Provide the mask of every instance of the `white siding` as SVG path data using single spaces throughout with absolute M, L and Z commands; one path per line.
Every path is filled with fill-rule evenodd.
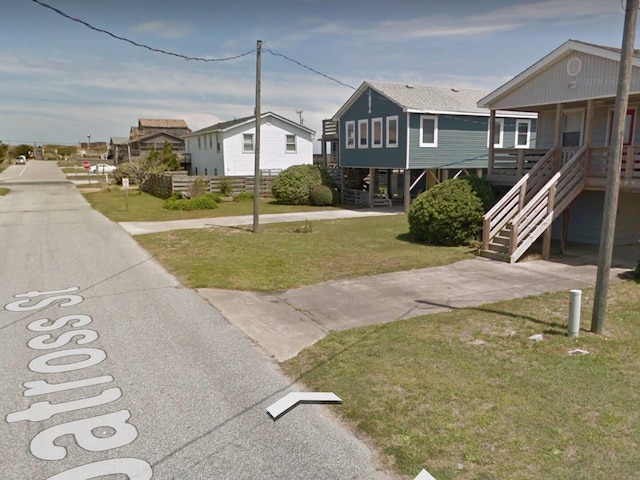
M 191 137 L 187 138 L 188 150 L 191 155 L 191 174 L 204 175 L 206 174 L 211 176 L 215 175 L 216 168 L 219 175 L 223 175 L 223 160 L 222 153 L 216 153 L 215 134 L 213 134 L 213 148 L 209 148 L 209 143 L 207 143 L 207 150 L 204 149 L 204 140 L 209 141 L 209 134 L 204 135 L 200 135 L 202 148 L 198 149 L 198 136 Z
M 614 97 L 616 93 L 619 63 L 612 60 L 579 52 L 569 52 L 521 86 L 508 94 L 492 103 L 491 108 L 498 109 L 510 109 L 525 108 L 535 105 L 544 105 L 583 100 L 590 98 Z M 574 56 L 579 58 L 582 62 L 582 67 L 579 74 L 571 77 L 567 72 L 567 61 Z M 640 91 L 640 69 L 634 66 L 631 84 L 633 93 Z
M 260 169 L 264 170 L 269 169 L 282 170 L 297 164 L 311 164 L 313 160 L 313 146 L 311 133 L 272 117 L 262 119 L 261 133 Z M 246 176 L 254 174 L 254 163 L 255 159 L 254 152 L 243 153 L 243 134 L 248 133 L 253 134 L 255 144 L 255 123 L 233 129 L 226 133 L 224 141 L 224 176 Z M 296 135 L 297 152 L 293 153 L 286 153 L 286 134 Z

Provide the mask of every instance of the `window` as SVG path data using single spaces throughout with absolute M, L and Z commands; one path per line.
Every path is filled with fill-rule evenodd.
M 351 149 L 355 148 L 355 122 L 353 121 L 348 121 L 345 123 L 346 137 L 346 145 L 345 145 L 347 149 Z
M 358 120 L 358 148 L 368 148 L 368 119 Z
M 580 146 L 582 143 L 583 121 L 583 110 L 577 110 L 575 111 L 565 111 L 563 122 L 562 146 L 567 147 L 571 147 Z
M 398 116 L 392 116 L 386 118 L 387 124 L 387 147 L 398 147 L 398 140 L 397 136 L 398 132 Z
M 210 149 L 214 148 L 212 146 L 212 135 L 209 135 L 209 147 Z
M 206 134 L 203 138 L 203 142 L 204 150 L 207 150 L 207 138 Z
M 531 120 L 516 120 L 515 145 L 516 148 L 529 148 L 530 144 L 530 140 Z
M 221 150 L 221 146 L 219 138 L 219 134 L 216 133 L 216 151 L 219 153 Z
M 296 148 L 296 136 L 294 135 L 288 135 L 290 134 L 286 135 L 286 147 L 285 152 L 288 153 L 296 153 L 297 149 Z
M 243 134 L 243 152 L 246 153 L 250 153 L 254 151 L 254 135 L 252 134 Z
M 494 135 L 493 144 L 494 148 L 503 148 L 504 124 L 504 119 L 500 118 L 496 118 L 494 125 Z M 490 134 L 488 133 L 488 139 Z M 489 143 L 489 140 L 486 142 Z
M 372 148 L 382 148 L 382 118 L 373 118 L 372 121 Z
M 437 147 L 438 123 L 438 117 L 434 116 L 422 115 L 420 122 L 420 147 Z
M 199 136 L 197 138 L 198 144 L 198 148 L 200 151 L 201 147 L 201 137 Z

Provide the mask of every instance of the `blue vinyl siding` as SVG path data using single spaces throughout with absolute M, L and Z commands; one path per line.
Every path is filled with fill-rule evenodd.
M 406 168 L 406 135 L 407 131 L 406 120 L 406 115 L 399 106 L 375 92 L 372 92 L 371 101 L 371 113 L 369 113 L 369 97 L 367 93 L 361 95 L 340 119 L 340 166 L 356 168 L 387 168 L 391 169 Z M 398 116 L 398 129 L 397 134 L 398 146 L 393 148 L 387 148 L 387 140 L 386 121 L 388 116 Z M 369 141 L 369 148 L 358 148 L 358 120 L 368 119 Z M 372 118 L 382 118 L 382 148 L 372 148 L 373 123 Z M 346 125 L 347 121 L 354 121 L 356 132 L 356 149 L 346 149 Z
M 410 149 L 409 168 L 427 169 L 436 168 L 487 168 L 488 162 L 488 117 L 483 117 L 447 115 L 438 115 L 438 132 L 437 147 L 420 147 L 420 114 L 411 114 L 410 121 Z

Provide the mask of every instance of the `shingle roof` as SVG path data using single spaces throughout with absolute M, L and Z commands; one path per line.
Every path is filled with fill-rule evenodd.
M 153 119 L 139 118 L 139 127 L 168 128 L 188 128 L 188 127 L 185 121 L 181 119 Z
M 621 49 L 619 48 L 608 46 L 597 44 L 586 42 L 579 40 L 572 39 L 569 41 L 588 46 L 594 47 L 606 50 L 619 54 L 621 54 Z M 640 58 L 640 50 L 634 48 L 633 52 L 633 56 Z
M 466 89 L 460 89 L 444 87 L 412 85 L 397 83 L 373 82 L 365 82 L 370 86 L 406 109 L 424 111 L 442 111 L 487 114 L 487 109 L 477 107 L 477 101 L 487 95 L 489 91 Z
M 111 143 L 115 145 L 124 145 L 128 143 L 129 139 L 128 137 L 111 137 L 110 142 Z
M 182 137 L 185 138 L 204 133 L 222 131 L 226 130 L 237 125 L 240 125 L 254 120 L 256 116 L 252 115 L 223 122 L 208 126 L 193 132 Z M 305 130 L 315 135 L 315 131 L 303 125 L 301 125 L 291 120 L 269 111 L 261 113 L 261 118 L 263 118 L 271 116 L 289 124 L 294 125 L 298 128 Z

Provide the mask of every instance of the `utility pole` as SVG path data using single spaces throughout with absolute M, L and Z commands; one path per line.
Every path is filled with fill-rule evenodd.
M 296 114 L 300 115 L 299 116 L 299 124 L 302 125 L 303 125 L 304 120 L 302 116 L 303 111 L 301 110 L 296 110 Z
M 253 216 L 253 233 L 259 233 L 259 204 L 260 182 L 260 140 L 261 118 L 261 67 L 262 45 L 262 41 L 258 39 L 257 44 L 256 71 L 256 84 L 255 107 L 255 120 L 256 124 L 255 129 L 254 154 L 254 193 Z
M 632 71 L 632 57 L 635 40 L 635 34 L 638 8 L 640 0 L 627 0 L 626 5 L 622 45 L 618 79 L 617 91 L 612 129 L 612 135 L 609 158 L 601 234 L 597 274 L 591 327 L 591 331 L 598 334 L 603 333 L 607 303 L 608 288 L 613 248 L 619 191 L 622 151 Z

